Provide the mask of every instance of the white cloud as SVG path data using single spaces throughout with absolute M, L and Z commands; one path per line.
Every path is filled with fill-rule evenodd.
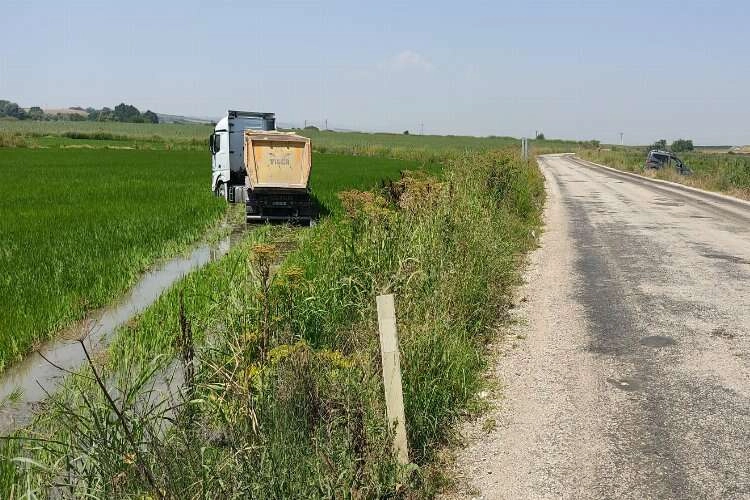
M 420 54 L 411 50 L 405 50 L 390 58 L 383 66 L 384 68 L 393 71 L 417 70 L 424 71 L 432 71 L 435 67 L 430 61 Z

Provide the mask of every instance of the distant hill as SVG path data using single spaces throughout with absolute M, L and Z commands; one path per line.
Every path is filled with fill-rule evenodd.
M 43 108 L 43 112 L 46 114 L 55 115 L 76 115 L 80 116 L 87 117 L 88 113 L 84 109 L 70 108 Z M 31 108 L 26 108 L 25 111 L 28 112 Z
M 160 123 L 176 123 L 199 124 L 214 124 L 217 120 L 206 118 L 190 117 L 179 115 L 174 115 L 158 113 L 157 114 Z
M 729 152 L 732 154 L 737 154 L 750 155 L 750 146 L 745 145 L 747 146 L 738 146 L 731 148 Z

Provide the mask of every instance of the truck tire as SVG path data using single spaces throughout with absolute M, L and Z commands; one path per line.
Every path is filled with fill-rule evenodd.
M 227 198 L 227 187 L 226 183 L 222 182 L 218 183 L 216 187 L 215 194 L 218 197 L 220 197 L 226 200 Z

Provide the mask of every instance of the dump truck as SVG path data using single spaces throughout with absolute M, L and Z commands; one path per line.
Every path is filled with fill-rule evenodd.
M 309 182 L 312 163 L 310 139 L 293 133 L 276 131 L 275 126 L 275 114 L 269 113 L 231 111 L 218 122 L 209 140 L 209 147 L 212 157 L 212 189 L 215 194 L 231 203 L 244 203 L 246 207 L 246 221 L 251 222 L 289 221 L 293 222 L 312 223 L 315 217 L 315 206 L 309 190 Z

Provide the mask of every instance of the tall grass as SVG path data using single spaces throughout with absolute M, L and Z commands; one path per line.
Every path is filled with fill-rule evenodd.
M 405 159 L 401 157 L 387 157 L 324 153 L 316 151 L 313 156 L 313 163 L 310 183 L 311 189 L 316 198 L 331 212 L 341 212 L 341 206 L 337 193 L 343 190 L 352 189 L 370 189 L 382 182 L 398 179 L 402 171 L 419 169 L 427 171 L 435 175 L 439 175 L 442 168 L 442 164 L 417 156 L 409 156 Z
M 400 468 L 393 458 L 382 393 L 374 296 L 379 293 L 396 293 L 410 455 L 419 468 L 426 465 L 480 385 L 484 347 L 508 304 L 510 291 L 518 278 L 518 256 L 534 242 L 531 230 L 537 226 L 544 186 L 535 165 L 528 165 L 510 153 L 465 153 L 446 160 L 442 179 L 414 172 L 375 191 L 347 191 L 341 194 L 341 212 L 310 231 L 291 233 L 281 227 L 253 234 L 253 240 L 233 250 L 226 258 L 187 278 L 119 337 L 102 369 L 120 397 L 113 400 L 138 436 L 135 447 L 90 378 L 77 378 L 26 435 L 43 440 L 36 450 L 12 451 L 45 466 L 22 467 L 5 461 L 5 491 L 20 483 L 41 494 L 62 477 L 69 495 L 239 498 L 380 497 L 400 494 L 429 495 L 431 485 L 423 472 Z M 138 382 L 178 351 L 187 326 L 195 339 L 196 376 L 190 399 L 181 400 L 176 419 L 157 401 L 149 412 L 133 402 L 144 389 Z
M 24 136 L 18 132 L 10 132 L 2 131 L 0 134 L 0 148 L 6 148 L 15 147 L 13 148 L 27 147 L 28 144 Z
M 644 165 L 647 152 L 639 148 L 616 148 L 609 150 L 583 149 L 577 153 L 583 158 L 615 168 L 677 182 L 707 190 L 724 192 L 750 200 L 750 157 L 720 153 L 695 152 L 679 154 L 679 157 L 692 169 L 692 176 L 680 176 L 672 169 L 668 168 L 657 171 L 644 171 Z

